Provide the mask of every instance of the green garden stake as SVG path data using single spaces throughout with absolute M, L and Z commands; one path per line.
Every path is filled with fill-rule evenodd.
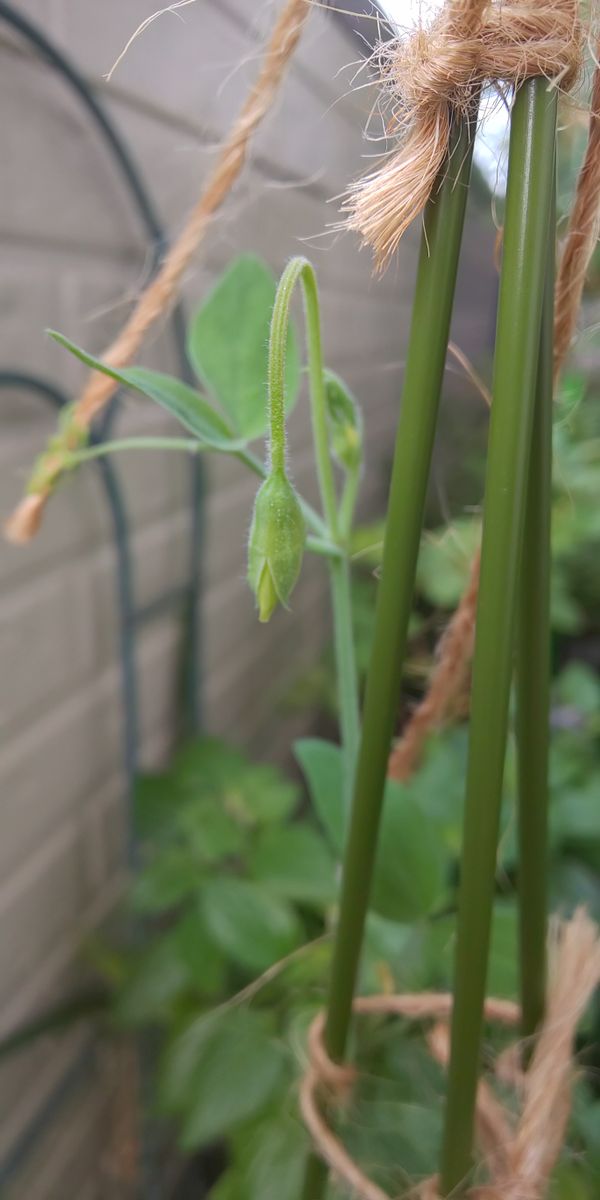
M 344 1058 L 376 849 L 391 738 L 398 705 L 420 536 L 448 339 L 470 173 L 476 117 L 456 122 L 441 184 L 433 190 L 425 215 L 400 417 L 397 432 L 384 547 L 382 575 L 378 593 L 373 644 L 367 681 L 361 738 L 347 846 L 344 861 L 339 920 L 336 933 L 324 1041 L 333 1060 Z M 311 1155 L 305 1180 L 303 1200 L 320 1200 L 328 1173 L 320 1160 Z
M 448 1196 L 466 1180 L 471 1164 L 475 1104 L 483 1026 L 483 1014 L 495 879 L 497 845 L 515 636 L 515 612 L 538 361 L 555 154 L 557 94 L 542 78 L 528 80 L 516 94 L 512 115 L 502 274 L 499 299 L 492 410 L 484 509 L 482 556 L 472 693 L 472 708 L 457 936 L 454 1003 L 446 1117 L 441 1169 L 441 1191 Z
M 553 204 L 548 241 L 548 265 L 543 307 L 537 384 L 529 465 L 522 555 L 518 594 L 517 661 L 517 689 L 518 809 L 519 856 L 518 875 L 520 982 L 522 1020 L 521 1031 L 524 1038 L 532 1038 L 543 1018 L 546 986 L 546 949 L 548 902 L 548 775 L 550 696 L 550 578 L 551 564 L 550 527 L 552 491 L 552 443 L 555 214 Z

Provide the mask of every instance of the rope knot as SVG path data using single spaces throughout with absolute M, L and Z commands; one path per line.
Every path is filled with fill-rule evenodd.
M 390 65 L 390 72 L 394 87 L 398 89 L 407 111 L 413 113 L 420 108 L 448 103 L 460 108 L 464 104 L 465 94 L 476 71 L 480 45 L 477 38 L 462 39 L 445 35 L 443 29 L 434 28 L 429 32 L 420 29 L 405 46 L 397 45 L 395 59 Z
M 577 1025 L 600 980 L 600 933 L 583 908 L 579 908 L 568 922 L 552 921 L 549 938 L 549 981 L 545 1017 L 526 1073 L 520 1069 L 520 1051 L 514 1050 L 512 1060 L 502 1055 L 501 1075 L 514 1089 L 520 1102 L 516 1120 L 486 1079 L 480 1078 L 477 1094 L 476 1127 L 481 1156 L 479 1175 L 485 1180 L 468 1189 L 468 1200 L 544 1200 L 552 1170 L 561 1148 L 569 1116 L 574 1067 L 572 1056 Z M 388 1193 L 367 1176 L 331 1127 L 319 1104 L 324 1084 L 333 1091 L 333 1100 L 347 1099 L 355 1070 L 332 1063 L 323 1045 L 324 1013 L 316 1015 L 308 1034 L 309 1066 L 300 1086 L 300 1109 L 316 1150 L 336 1176 L 358 1200 L 392 1200 Z M 444 1067 L 448 1061 L 450 1049 L 448 1026 L 453 1004 L 452 996 L 444 993 L 417 993 L 398 995 L 375 995 L 354 998 L 354 1014 L 397 1016 L 410 1020 L 434 1022 L 426 1039 L 430 1053 Z M 507 1027 L 518 1025 L 520 1013 L 514 1002 L 487 997 L 484 1007 L 485 1020 Z M 429 1177 L 410 1192 L 411 1200 L 439 1200 L 436 1177 Z
M 348 225 L 362 234 L 363 240 L 374 248 L 378 268 L 384 268 L 406 229 L 427 203 L 447 153 L 453 115 L 472 112 L 474 97 L 485 85 L 495 84 L 504 89 L 519 86 L 525 79 L 540 75 L 565 90 L 573 86 L 581 65 L 582 35 L 576 0 L 450 0 L 428 30 L 421 28 L 407 39 L 395 39 L 379 47 L 378 56 L 382 66 L 382 81 L 394 107 L 394 126 L 404 139 L 399 151 L 378 169 L 353 185 L 345 211 L 349 212 Z
M 318 1083 L 319 1087 L 327 1089 L 338 1104 L 342 1105 L 348 1101 L 356 1078 L 356 1071 L 354 1067 L 348 1064 L 340 1064 L 331 1059 L 325 1047 L 324 1040 L 324 1030 L 325 1016 L 324 1012 L 319 1012 L 311 1024 L 308 1035 L 307 1044 L 311 1075 Z

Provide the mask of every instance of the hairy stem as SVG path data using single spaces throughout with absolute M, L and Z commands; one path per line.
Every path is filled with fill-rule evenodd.
M 312 428 L 317 473 L 324 516 L 332 541 L 338 539 L 338 525 L 336 491 L 328 441 L 325 390 L 321 340 L 319 303 L 316 276 L 312 265 L 303 257 L 295 257 L 287 264 L 279 283 L 272 316 L 269 352 L 269 403 L 271 426 L 271 461 L 273 467 L 285 465 L 285 357 L 291 300 L 296 284 L 300 282 L 303 290 L 306 330 Z
M 113 453 L 135 450 L 179 451 L 193 454 L 206 451 L 206 447 L 196 439 L 188 438 L 167 438 L 148 436 L 137 436 L 103 442 L 69 453 L 68 464 L 73 467 Z M 308 525 L 318 537 L 319 541 L 314 543 L 308 538 L 307 545 L 317 553 L 327 556 L 340 557 L 342 551 L 330 541 L 327 526 L 319 515 L 308 502 L 299 496 L 299 501 Z M 266 477 L 266 468 L 251 451 L 239 450 L 232 454 L 262 480 Z M 212 452 L 220 453 L 211 448 Z

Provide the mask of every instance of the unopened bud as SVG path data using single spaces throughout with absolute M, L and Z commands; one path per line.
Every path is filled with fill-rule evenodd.
M 283 470 L 275 470 L 260 487 L 256 497 L 249 539 L 248 560 L 248 580 L 257 600 L 260 622 L 268 622 L 278 602 L 286 606 L 299 574 L 303 557 L 306 533 L 304 519 L 296 493 Z
M 341 379 L 333 372 L 325 371 L 325 382 L 326 402 L 332 449 L 340 465 L 347 470 L 356 470 L 360 465 L 362 458 L 362 437 L 363 433 L 362 416 L 358 404 Z

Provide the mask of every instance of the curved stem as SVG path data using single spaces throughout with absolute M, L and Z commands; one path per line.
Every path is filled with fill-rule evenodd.
M 318 480 L 324 515 L 332 540 L 338 540 L 338 524 L 336 490 L 328 442 L 325 389 L 321 341 L 318 292 L 315 272 L 309 261 L 301 257 L 295 257 L 286 266 L 279 282 L 272 316 L 269 352 L 269 408 L 271 427 L 271 463 L 274 468 L 285 466 L 285 361 L 290 305 L 295 286 L 300 280 L 303 290 L 306 330 L 312 426 Z
M 340 525 L 334 476 L 329 447 L 324 373 L 320 326 L 319 298 L 315 271 L 309 261 L 302 257 L 294 257 L 285 267 L 278 286 L 271 324 L 269 355 L 269 408 L 271 427 L 271 467 L 285 466 L 285 355 L 288 333 L 290 305 L 295 286 L 300 281 L 303 290 L 312 428 L 317 474 L 328 539 L 335 544 L 340 544 Z M 360 726 L 357 674 L 353 635 L 349 563 L 344 549 L 341 561 L 331 559 L 329 564 L 341 737 L 344 759 L 344 775 L 347 796 L 351 788 Z
M 97 443 L 70 453 L 67 461 L 69 466 L 77 466 L 85 462 L 109 455 L 114 452 L 134 450 L 173 450 L 191 453 L 197 453 L 203 448 L 197 439 L 185 438 L 160 438 L 149 436 L 136 436 Z
M 193 454 L 205 451 L 206 447 L 196 439 L 176 438 L 161 438 L 144 435 L 102 442 L 71 453 L 68 460 L 68 465 L 73 467 L 113 453 L 134 450 L 180 451 Z M 330 542 L 327 526 L 319 515 L 306 500 L 299 496 L 298 499 L 307 522 L 319 540 L 308 539 L 307 544 L 309 548 L 322 555 L 340 557 L 341 551 Z M 231 454 L 262 479 L 266 477 L 265 467 L 251 451 L 239 450 Z M 232 453 L 226 450 L 220 451 L 211 447 L 212 452 L 221 453 Z

